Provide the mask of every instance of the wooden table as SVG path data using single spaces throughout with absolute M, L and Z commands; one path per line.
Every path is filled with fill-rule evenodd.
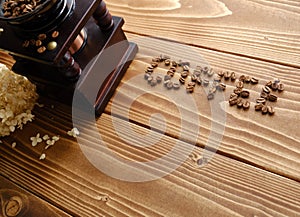
M 15 191 L 28 197 L 29 216 L 139 216 L 247 216 L 251 217 L 272 216 L 300 216 L 300 81 L 300 2 L 283 0 L 264 1 L 260 0 L 170 0 L 162 1 L 106 0 L 108 7 L 113 15 L 122 16 L 126 22 L 124 29 L 129 40 L 136 42 L 140 50 L 103 114 L 97 121 L 97 132 L 111 151 L 121 158 L 137 162 L 150 162 L 166 156 L 176 145 L 179 151 L 191 150 L 182 164 L 176 169 L 165 176 L 152 181 L 132 182 L 114 178 L 93 166 L 83 153 L 78 142 L 66 133 L 72 126 L 71 107 L 43 98 L 39 101 L 46 106 L 34 108 L 35 121 L 27 125 L 22 131 L 18 130 L 10 136 L 2 139 L 0 146 L 0 183 L 2 196 Z M 177 91 L 162 88 L 158 85 L 151 89 L 143 78 L 145 70 L 153 57 L 162 54 L 171 54 L 175 60 L 189 61 L 193 64 L 207 64 L 216 70 L 233 71 L 239 76 L 243 74 L 259 78 L 259 85 L 249 86 L 251 107 L 247 112 L 228 105 L 228 98 L 236 83 L 228 81 L 223 101 L 216 104 L 207 100 L 202 88 L 196 87 L 194 93 L 188 94 L 183 87 Z M 285 85 L 285 91 L 278 93 L 278 101 L 274 104 L 276 111 L 274 116 L 264 115 L 254 111 L 253 104 L 264 84 L 278 77 Z M 29 138 L 39 132 L 42 135 L 59 135 L 60 139 L 53 147 L 46 151 L 46 160 L 38 160 L 45 146 L 32 147 Z M 85 128 L 80 129 L 80 138 L 92 145 L 99 145 L 94 132 L 87 123 Z M 213 118 L 218 105 L 226 116 L 225 121 Z M 198 166 L 203 153 L 213 155 L 204 166 Z M 12 64 L 9 56 L 1 53 L 1 62 Z M 146 148 L 144 139 L 149 134 L 153 145 Z M 186 96 L 181 102 L 169 100 L 175 95 Z M 179 163 L 171 157 L 166 158 L 162 167 L 172 162 Z M 161 66 L 155 73 L 166 73 L 166 67 Z M 11 147 L 12 142 L 17 142 L 16 148 Z M 165 119 L 165 129 L 160 127 Z M 45 210 L 44 215 L 40 214 L 39 210 Z M 162 116 L 151 116 L 158 113 Z

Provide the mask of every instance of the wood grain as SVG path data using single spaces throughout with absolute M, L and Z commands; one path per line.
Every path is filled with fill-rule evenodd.
M 300 71 L 297 69 L 225 54 L 199 49 L 159 40 L 140 37 L 128 34 L 130 39 L 138 43 L 140 50 L 139 55 L 131 66 L 117 91 L 118 99 L 110 103 L 106 110 L 109 114 L 114 104 L 113 115 L 117 115 L 151 129 L 149 121 L 152 114 L 161 113 L 169 123 L 165 133 L 175 138 L 179 138 L 192 144 L 196 142 L 199 146 L 213 149 L 217 148 L 220 153 L 224 154 L 299 181 L 300 151 L 298 144 L 300 143 L 300 131 L 297 123 L 300 119 L 300 86 L 298 82 L 300 78 Z M 237 76 L 244 75 L 254 76 L 260 80 L 259 84 L 255 86 L 248 85 L 246 88 L 250 90 L 251 94 L 250 101 L 252 103 L 250 111 L 244 111 L 228 105 L 227 101 L 235 86 L 235 82 L 227 82 L 227 89 L 224 94 L 218 95 L 220 100 L 208 102 L 203 88 L 196 88 L 195 93 L 190 95 L 186 94 L 184 88 L 178 91 L 168 91 L 161 86 L 151 88 L 143 78 L 144 71 L 151 61 L 151 57 L 160 55 L 162 53 L 172 56 L 176 60 L 189 60 L 193 66 L 207 64 L 217 70 L 227 70 L 236 72 Z M 276 108 L 276 114 L 272 116 L 264 116 L 260 113 L 254 111 L 254 103 L 265 83 L 275 78 L 279 78 L 286 85 L 286 91 L 278 94 L 279 98 L 276 103 L 269 103 Z M 180 136 L 182 124 L 182 119 L 188 122 L 184 135 Z M 179 104 L 169 101 L 175 96 L 185 98 Z M 166 73 L 167 66 L 156 70 L 154 74 Z M 163 119 L 153 119 L 156 126 L 161 126 Z M 210 137 L 211 133 L 222 138 L 220 145 L 218 140 Z M 212 112 L 218 112 L 221 116 L 213 119 Z M 179 114 L 178 108 L 187 113 L 184 117 Z M 197 108 L 193 110 L 190 102 L 194 102 Z M 212 129 L 212 123 L 217 123 L 216 127 Z M 199 119 L 199 125 L 195 121 L 195 117 Z M 199 130 L 200 134 L 195 134 L 195 129 Z M 128 116 L 128 108 L 130 111 Z
M 15 61 L 14 60 L 9 54 L 3 51 L 0 51 L 0 63 L 4 64 L 8 67 L 11 68 L 13 65 Z
M 298 24 L 300 20 L 300 5 L 298 1 L 278 0 L 274 1 L 256 0 L 192 0 L 182 0 L 154 1 L 144 0 L 136 2 L 132 0 L 128 1 L 106 0 L 108 7 L 112 14 L 124 17 L 126 22 L 124 28 L 126 31 L 139 34 L 174 40 L 193 45 L 234 54 L 248 56 L 253 58 L 266 60 L 299 67 L 299 56 L 300 49 L 299 38 L 300 28 Z
M 5 213 L 5 205 L 9 200 L 12 197 L 16 197 L 22 198 L 22 207 L 19 213 L 18 212 L 18 217 L 24 216 L 37 216 L 52 217 L 56 217 L 60 216 L 65 217 L 70 216 L 53 206 L 53 205 L 49 204 L 26 191 L 25 191 L 19 187 L 13 184 L 9 181 L 0 176 L 0 199 L 1 203 L 0 205 L 1 209 L 1 213 Z
M 44 108 L 35 108 L 36 120 L 21 131 L 17 131 L 13 137 L 5 138 L 0 147 L 1 154 L 0 163 L 1 174 L 28 190 L 64 210 L 73 216 L 217 216 L 298 216 L 299 208 L 300 187 L 299 183 L 217 154 L 208 165 L 201 167 L 196 163 L 201 156 L 203 150 L 197 147 L 177 170 L 166 176 L 155 181 L 140 183 L 132 183 L 118 180 L 104 174 L 91 165 L 82 152 L 75 140 L 66 135 L 66 131 L 72 127 L 68 108 L 48 100 Z M 104 113 L 97 122 L 98 132 L 92 131 L 91 123 L 87 122 L 85 127 L 80 129 L 81 135 L 88 145 L 95 147 L 101 145 L 94 136 L 100 132 L 104 142 L 118 155 L 133 161 L 148 161 L 162 156 L 172 149 L 177 140 L 153 131 L 153 140 L 160 138 L 155 147 L 150 147 L 147 151 L 131 145 L 120 138 L 112 125 L 112 117 Z M 60 135 L 60 139 L 53 147 L 46 151 L 47 157 L 44 161 L 38 161 L 39 156 L 43 151 L 44 143 L 35 148 L 31 147 L 29 137 L 38 133 L 51 135 Z M 149 130 L 134 124 L 129 124 L 140 134 L 150 134 Z M 119 127 L 126 131 L 128 126 L 127 121 L 119 120 Z M 183 150 L 191 145 L 179 140 L 179 149 Z M 177 161 L 173 157 L 167 158 L 163 167 Z M 144 140 L 135 139 L 136 145 L 144 145 Z M 13 149 L 10 145 L 12 141 L 17 141 L 17 146 Z

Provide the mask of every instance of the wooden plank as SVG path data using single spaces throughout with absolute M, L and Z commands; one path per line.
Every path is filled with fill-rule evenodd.
M 55 217 L 59 216 L 64 217 L 71 216 L 58 209 L 52 205 L 30 193 L 24 190 L 17 186 L 0 176 L 0 189 L 1 213 L 5 214 L 8 216 L 19 216 L 17 217 L 26 216 L 32 216 Z M 8 210 L 6 209 L 10 202 L 11 201 L 16 201 L 18 202 L 14 209 Z
M 70 110 L 61 104 L 47 100 L 44 108 L 35 108 L 36 119 L 21 131 L 17 131 L 10 137 L 5 138 L 0 146 L 1 155 L 0 162 L 0 174 L 10 179 L 19 185 L 63 209 L 74 216 L 214 216 L 298 216 L 299 211 L 300 183 L 217 154 L 206 166 L 200 168 L 196 161 L 201 155 L 202 149 L 196 148 L 187 158 L 185 162 L 169 175 L 154 181 L 134 183 L 119 180 L 111 177 L 96 169 L 84 156 L 80 147 L 74 139 L 65 134 L 72 127 Z M 103 114 L 97 122 L 98 131 L 94 131 L 92 122 L 86 121 L 80 130 L 80 136 L 87 145 L 93 147 L 99 147 L 104 143 L 100 143 L 96 138 L 100 131 L 103 141 L 112 151 L 125 159 L 144 162 L 164 156 L 178 142 L 179 150 L 183 151 L 192 145 L 156 132 L 151 132 L 146 128 L 129 123 L 129 126 L 142 135 L 152 134 L 153 144 L 159 138 L 156 144 L 144 150 L 136 145 L 144 145 L 145 140 L 134 137 L 135 146 L 123 140 L 114 128 L 111 115 Z M 36 147 L 32 147 L 30 143 L 30 136 L 36 135 L 37 131 L 42 135 L 60 135 L 60 139 L 53 147 L 44 151 L 45 144 L 41 143 Z M 127 133 L 128 128 L 128 122 L 114 118 L 114 121 L 118 120 L 118 127 Z M 166 159 L 161 166 L 166 166 L 175 161 L 172 157 Z M 44 161 L 37 160 L 43 151 L 47 156 Z M 18 145 L 13 149 L 11 145 L 14 140 Z M 106 157 L 100 153 L 99 157 Z M 128 138 L 133 137 L 129 133 Z
M 131 34 L 127 34 L 130 40 L 138 43 L 140 52 L 136 59 L 129 69 L 117 91 L 118 99 L 111 102 L 105 111 L 111 113 L 112 103 L 115 109 L 113 113 L 140 125 L 150 128 L 149 119 L 152 114 L 160 113 L 164 116 L 169 124 L 165 133 L 175 138 L 179 138 L 182 131 L 182 118 L 188 122 L 184 135 L 181 135 L 181 139 L 192 144 L 196 142 L 199 146 L 213 149 L 217 148 L 220 153 L 243 161 L 296 180 L 300 180 L 299 172 L 300 162 L 300 136 L 300 132 L 297 126 L 300 119 L 300 86 L 298 82 L 300 78 L 300 70 L 293 68 L 221 53 L 188 47 L 160 40 L 138 37 Z M 250 111 L 244 111 L 228 105 L 228 99 L 234 88 L 235 82 L 227 81 L 227 90 L 223 93 L 218 95 L 220 99 L 217 105 L 215 100 L 208 101 L 204 92 L 205 88 L 196 86 L 194 94 L 186 94 L 184 88 L 177 91 L 168 91 L 162 84 L 151 88 L 143 78 L 144 71 L 151 61 L 151 57 L 160 55 L 161 53 L 173 56 L 175 60 L 189 60 L 194 67 L 198 64 L 208 64 L 216 70 L 235 71 L 238 77 L 243 74 L 256 77 L 260 80 L 257 86 L 249 85 L 245 87 L 251 91 L 249 100 L 252 104 Z M 259 112 L 254 111 L 254 103 L 265 83 L 278 77 L 286 85 L 286 90 L 282 93 L 276 93 L 280 99 L 275 103 L 268 103 L 275 107 L 276 112 L 275 116 L 263 115 Z M 176 94 L 187 98 L 179 103 L 170 102 Z M 163 66 L 155 71 L 153 75 L 166 74 L 167 68 Z M 209 137 L 211 133 L 215 133 L 217 137 L 223 137 L 219 145 L 217 140 Z M 212 112 L 217 110 L 221 115 L 219 120 L 212 117 Z M 184 118 L 179 114 L 178 109 L 190 113 Z M 156 119 L 156 126 L 161 126 L 163 119 Z M 220 124 L 214 131 L 211 125 L 216 122 Z M 197 109 L 192 108 L 190 102 L 195 102 Z M 131 102 L 130 111 L 128 117 L 128 107 Z M 195 117 L 199 119 L 199 125 L 195 121 Z M 200 134 L 195 134 L 195 129 L 199 130 Z
M 273 1 L 257 0 L 211 0 L 152 1 L 144 0 L 140 1 L 110 0 L 106 0 L 108 7 L 112 14 L 124 17 L 126 21 L 124 28 L 127 31 L 134 33 L 169 39 L 215 50 L 267 60 L 295 66 L 299 67 L 300 57 L 299 53 L 300 49 L 299 39 L 300 27 L 298 24 L 300 20 L 300 4 L 298 1 L 278 0 Z

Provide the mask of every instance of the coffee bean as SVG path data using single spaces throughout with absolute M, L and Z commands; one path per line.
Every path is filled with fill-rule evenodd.
M 264 103 L 266 103 L 266 99 L 261 97 L 257 99 L 256 98 L 256 103 L 266 104 Z
M 243 104 L 243 108 L 244 110 L 248 110 L 250 107 L 250 102 L 246 100 Z
M 202 82 L 203 86 L 207 87 L 209 84 L 209 80 L 207 79 L 203 79 Z
M 206 74 L 208 74 L 206 73 L 210 70 L 209 69 L 206 65 L 202 70 L 203 73 Z
M 36 40 L 35 42 L 35 46 L 38 47 L 40 47 L 42 45 L 42 41 L 40 40 Z
M 154 77 L 150 83 L 151 86 L 156 86 L 157 85 L 157 81 Z
M 173 87 L 173 83 L 174 82 L 170 81 L 166 84 L 167 89 L 172 89 Z
M 177 89 L 176 90 L 180 88 L 180 83 L 176 82 L 174 82 L 173 85 L 173 89 Z
M 57 38 L 59 36 L 59 32 L 57 31 L 53 31 L 51 35 L 53 39 L 54 38 Z
M 196 83 L 194 82 L 188 82 L 188 86 L 190 86 L 195 87 Z
M 215 80 L 213 81 L 218 83 L 221 82 L 221 77 L 217 74 L 216 73 L 213 80 Z
M 197 76 L 198 78 L 201 74 L 201 70 L 194 70 L 193 75 Z
M 167 72 L 167 76 L 168 75 L 172 77 L 174 76 L 175 72 L 170 70 L 168 70 Z
M 280 83 L 278 86 L 278 91 L 280 92 L 284 91 L 284 84 Z
M 268 108 L 268 111 L 269 115 L 274 115 L 275 111 L 273 107 L 271 106 L 266 107 Z
M 235 94 L 240 95 L 242 91 L 242 89 L 240 88 L 235 88 L 233 91 Z
M 177 67 L 178 65 L 176 61 L 171 61 L 171 65 L 174 67 Z
M 218 83 L 217 89 L 220 91 L 225 91 L 226 89 L 226 85 L 224 83 L 220 83 L 219 85 Z
M 25 40 L 22 45 L 22 47 L 26 48 L 29 47 L 30 43 L 30 41 L 29 40 Z
M 230 76 L 231 80 L 231 81 L 235 81 L 236 80 L 236 76 L 235 72 L 232 72 Z
M 273 82 L 271 86 L 271 88 L 274 92 L 275 91 L 278 89 L 278 83 L 274 82 Z
M 176 70 L 176 67 L 172 66 L 172 68 L 171 66 L 169 70 L 174 72 L 175 74 Z
M 238 95 L 234 93 L 231 93 L 230 96 L 230 98 L 236 98 L 234 97 L 238 98 Z
M 35 39 L 30 39 L 30 44 L 31 46 L 35 46 Z
M 197 76 L 193 74 L 191 77 L 191 81 L 196 82 L 198 77 Z
M 255 110 L 257 111 L 261 111 L 264 106 L 262 103 L 257 103 L 255 106 Z
M 202 80 L 199 76 L 196 81 L 197 84 L 200 85 L 202 84 Z
M 231 78 L 231 73 L 227 71 L 224 73 L 224 78 L 225 80 L 229 80 L 230 76 Z
M 224 76 L 225 72 L 223 71 L 219 71 L 218 74 L 221 78 Z
M 181 73 L 181 77 L 186 78 L 189 74 L 189 72 L 187 71 L 182 71 Z
M 216 93 L 217 90 L 215 86 L 213 86 L 209 88 L 209 93 L 214 93 L 212 94 Z
M 38 54 L 39 53 L 42 53 L 46 51 L 46 47 L 44 46 L 40 47 L 37 49 Z
M 183 66 L 183 70 L 189 72 L 190 69 L 189 66 L 185 65 Z
M 262 114 L 267 114 L 268 112 L 268 107 L 265 105 L 263 105 L 262 109 L 261 107 Z
M 154 72 L 154 68 L 152 66 L 148 66 L 150 67 L 147 67 L 146 71 L 149 73 L 153 73 Z
M 235 94 L 236 95 L 232 95 L 230 96 L 230 100 L 238 100 L 239 98 L 239 96 Z M 234 93 L 233 92 L 233 94 L 234 94 Z
M 238 108 L 242 108 L 244 103 L 244 101 L 240 98 L 237 99 L 237 104 L 236 104 Z
M 162 81 L 162 77 L 161 76 L 157 76 L 156 79 L 157 83 L 161 83 Z
M 245 75 L 241 75 L 239 78 L 239 82 L 240 81 L 244 82 L 246 78 L 246 76 Z
M 194 92 L 194 87 L 192 86 L 187 86 L 186 89 L 187 92 L 190 93 Z
M 250 96 L 250 92 L 246 90 L 242 90 L 242 92 L 240 94 L 241 97 L 244 98 L 248 98 Z
M 267 101 L 269 97 L 269 94 L 265 92 L 261 92 L 260 97 L 265 98 Z
M 34 10 L 43 3 L 43 1 L 27 0 L 5 0 L 7 1 L 3 1 L 2 6 L 3 16 L 8 18 L 17 17 L 20 15 L 25 15 L 25 14 Z
M 165 75 L 164 77 L 164 81 L 166 81 L 171 80 L 171 76 L 169 75 Z
M 273 81 L 273 83 L 279 84 L 280 83 L 280 79 L 279 78 L 275 78 Z
M 244 87 L 244 82 L 242 81 L 238 81 L 236 85 L 236 87 L 240 89 Z
M 153 68 L 157 68 L 158 67 L 158 63 L 156 62 L 152 62 L 151 65 Z
M 265 86 L 270 87 L 272 86 L 272 81 L 267 81 L 269 82 L 266 82 Z
M 277 101 L 277 97 L 278 98 L 275 94 L 269 94 L 269 101 L 273 102 Z
M 178 62 L 178 66 L 183 66 L 181 67 L 186 66 L 190 67 L 190 62 L 186 61 L 182 62 L 180 59 Z
M 268 94 L 272 91 L 271 90 L 270 87 L 266 86 L 265 85 L 262 89 L 262 91 Z
M 148 81 L 148 78 L 152 75 L 148 73 L 145 73 L 144 77 L 146 81 L 147 79 Z
M 202 72 L 203 70 L 202 66 L 198 65 L 197 65 L 195 70 L 198 71 Z
M 150 83 L 152 83 L 150 82 L 154 79 L 153 76 L 150 75 L 147 80 L 149 84 Z
M 168 58 L 167 60 L 164 61 L 165 66 L 170 66 L 171 62 Z
M 231 98 L 229 101 L 229 105 L 232 106 L 236 105 L 238 101 L 239 100 L 235 98 Z
M 163 83 L 165 87 L 166 86 L 167 88 L 168 83 L 172 81 L 168 80 L 165 80 Z
M 246 83 L 250 83 L 251 81 L 251 80 L 250 76 L 246 76 L 244 82 Z
M 45 34 L 39 34 L 37 38 L 42 41 L 46 39 L 47 37 L 47 35 Z
M 212 69 L 211 67 L 207 73 L 208 76 L 210 77 L 214 75 L 213 67 Z
M 183 84 L 185 83 L 185 78 L 181 76 L 179 79 L 179 81 L 182 85 Z
M 207 98 L 209 100 L 213 100 L 214 98 L 214 94 L 212 93 L 208 93 Z
M 258 84 L 259 80 L 253 77 L 252 77 L 250 81 L 252 84 Z
M 170 56 L 166 55 L 162 55 L 161 53 L 160 57 L 159 57 L 161 62 L 162 62 L 168 59 L 171 59 Z
M 154 58 L 153 57 L 152 62 L 160 62 L 160 58 L 158 57 Z

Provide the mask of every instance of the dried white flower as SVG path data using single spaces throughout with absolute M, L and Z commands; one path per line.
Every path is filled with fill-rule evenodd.
M 60 139 L 59 136 L 53 136 L 52 139 L 53 140 L 56 142 L 57 141 Z
M 55 144 L 55 141 L 53 140 L 47 140 L 46 143 L 47 145 L 51 146 Z
M 77 137 L 80 133 L 78 129 L 76 128 L 74 128 L 66 133 L 70 136 Z
M 48 136 L 47 134 L 43 136 L 43 140 L 45 141 L 50 139 L 49 134 Z
M 0 126 L 0 136 L 8 136 L 12 132 L 14 132 L 16 128 L 21 129 L 23 128 L 23 125 L 30 121 L 32 121 L 34 116 L 31 113 L 38 96 L 36 92 L 36 86 L 29 81 L 26 77 L 16 74 L 10 70 L 3 64 L 0 63 Z
M 59 136 L 53 136 L 51 141 L 51 139 L 48 139 L 46 142 L 47 146 L 45 147 L 46 151 L 48 149 L 56 143 L 54 142 L 56 142 L 60 139 Z
M 17 144 L 15 143 L 17 142 L 14 142 L 11 144 L 12 148 L 15 148 Z
M 42 142 L 42 138 L 40 138 L 40 134 L 38 132 L 37 135 L 35 137 L 31 137 L 30 140 L 32 141 L 32 145 L 34 148 L 37 144 Z
M 40 160 L 44 160 L 46 158 L 46 154 L 44 153 L 42 153 L 39 159 Z

